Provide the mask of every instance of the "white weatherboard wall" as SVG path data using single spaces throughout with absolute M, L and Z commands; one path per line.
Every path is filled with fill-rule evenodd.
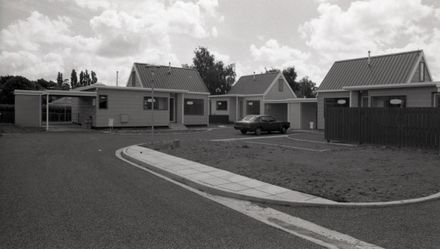
M 289 103 L 288 106 L 289 104 L 288 110 L 289 112 L 288 119 L 289 117 L 288 122 L 290 122 L 290 128 L 293 129 L 300 129 L 301 127 L 301 107 L 300 103 Z
M 435 87 L 419 87 L 417 88 L 410 88 L 392 89 L 370 90 L 368 91 L 368 95 L 372 97 L 377 96 L 406 96 L 406 107 L 432 107 L 433 102 L 433 98 L 432 96 L 433 92 L 437 92 Z M 418 83 L 413 83 L 416 84 Z
M 236 114 L 237 110 L 236 105 L 236 97 L 226 97 L 222 98 L 211 98 L 210 101 L 211 115 L 228 115 L 229 117 L 229 121 L 231 122 L 235 122 L 236 120 Z M 217 110 L 217 101 L 227 101 L 227 110 Z
M 95 127 L 108 127 L 108 122 L 111 117 L 114 121 L 113 125 L 116 127 L 123 127 L 152 126 L 151 114 L 151 110 L 144 110 L 144 97 L 148 97 L 151 96 L 151 92 L 143 91 L 133 91 L 121 89 L 98 89 L 98 98 L 99 100 L 99 95 L 108 95 L 108 100 L 107 109 L 99 109 L 99 101 L 98 99 L 95 107 L 96 109 L 96 121 L 94 124 Z M 169 105 L 167 110 L 154 110 L 154 126 L 169 126 Z M 169 98 L 170 94 L 161 92 L 155 92 L 154 97 L 164 97 Z M 121 115 L 128 115 L 128 122 L 121 122 Z
M 275 82 L 272 86 L 267 93 L 264 98 L 267 100 L 282 100 L 287 99 L 296 98 L 295 94 L 292 92 L 289 86 L 282 76 L 276 78 Z M 279 91 L 279 79 L 282 79 L 283 84 L 283 88 L 282 91 Z
M 208 125 L 209 123 L 209 118 L 208 120 L 209 114 L 209 104 L 208 95 L 194 94 L 188 94 L 184 93 L 184 99 L 202 99 L 204 102 L 204 106 L 203 115 L 188 115 L 184 114 L 184 124 L 187 125 Z

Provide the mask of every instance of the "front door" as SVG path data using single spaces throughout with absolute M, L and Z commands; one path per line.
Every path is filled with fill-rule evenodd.
M 173 97 L 172 96 L 169 100 L 169 115 L 170 115 L 169 117 L 171 122 L 175 122 L 175 105 L 174 101 L 175 102 Z

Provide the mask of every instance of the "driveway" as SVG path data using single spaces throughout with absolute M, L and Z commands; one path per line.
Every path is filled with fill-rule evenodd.
M 7 135 L 0 137 L 0 157 L 2 161 L 0 168 L 0 248 L 293 248 L 320 248 L 314 244 L 270 227 L 242 215 L 138 169 L 128 166 L 114 156 L 115 150 L 121 147 L 146 141 L 149 137 L 112 135 L 95 132 L 79 133 L 38 133 Z M 173 139 L 172 134 L 160 135 L 162 139 Z M 184 140 L 192 135 L 180 135 Z
M 75 133 L 38 133 L 5 135 L 0 138 L 0 248 L 191 248 L 320 248 L 315 245 L 267 226 L 138 169 L 129 167 L 114 156 L 115 150 L 125 146 L 149 141 L 149 133 L 109 135 L 98 132 Z M 329 208 L 294 208 L 275 206 L 273 208 L 386 248 L 437 248 L 440 243 L 440 200 L 427 203 L 402 207 L 361 209 Z M 160 140 L 208 140 L 243 136 L 233 129 L 225 128 L 209 132 L 174 135 L 170 134 L 155 135 Z

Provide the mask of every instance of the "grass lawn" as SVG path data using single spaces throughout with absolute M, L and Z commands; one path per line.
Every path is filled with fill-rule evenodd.
M 198 141 L 182 141 L 180 148 L 155 148 L 163 152 L 253 178 L 276 185 L 341 202 L 362 202 L 398 200 L 426 196 L 440 191 L 440 157 L 436 151 L 426 151 L 414 149 L 401 149 L 376 146 L 345 147 L 320 144 L 309 144 L 305 142 L 267 139 L 263 142 L 281 145 L 285 147 L 282 147 L 255 143 L 254 140 L 226 142 Z M 317 150 L 325 148 L 329 150 L 321 152 L 305 151 L 292 148 L 306 145 Z

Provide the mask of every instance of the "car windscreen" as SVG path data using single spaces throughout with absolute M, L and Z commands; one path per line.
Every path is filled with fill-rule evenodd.
M 241 121 L 255 121 L 258 117 L 259 116 L 253 115 L 247 115 L 249 116 L 245 116 Z

